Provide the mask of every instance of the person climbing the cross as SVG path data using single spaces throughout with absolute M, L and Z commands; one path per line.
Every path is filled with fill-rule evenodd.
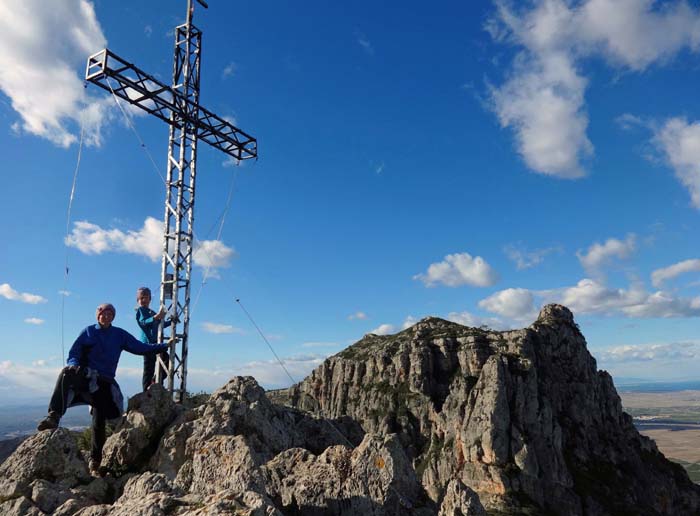
M 158 327 L 166 313 L 163 308 L 157 313 L 149 307 L 152 299 L 151 290 L 147 287 L 141 287 L 137 289 L 136 298 L 137 303 L 136 314 L 136 321 L 141 330 L 141 342 L 152 345 L 158 343 Z M 144 393 L 155 380 L 154 376 L 156 363 L 156 354 L 152 353 L 143 356 L 143 367 L 142 386 Z M 169 361 L 168 352 L 160 353 L 161 358 L 166 365 Z M 165 329 L 177 318 L 162 321 Z M 166 375 L 160 378 L 162 383 Z
M 126 331 L 112 325 L 117 311 L 111 303 L 98 305 L 96 312 L 97 324 L 86 327 L 79 335 L 70 349 L 66 366 L 59 374 L 48 408 L 48 416 L 37 425 L 39 431 L 56 429 L 61 418 L 69 407 L 85 404 L 92 406 L 92 441 L 89 466 L 93 475 L 98 473 L 102 457 L 102 451 L 106 438 L 106 420 L 120 417 L 123 409 L 123 395 L 115 379 L 115 375 L 121 352 L 126 351 L 139 355 L 155 354 L 167 350 L 167 344 L 144 344 Z

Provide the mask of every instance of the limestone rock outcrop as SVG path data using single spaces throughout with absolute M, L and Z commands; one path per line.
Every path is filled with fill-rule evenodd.
M 402 447 L 394 437 L 365 435 L 358 423 L 346 417 L 329 420 L 271 403 L 253 377 L 236 377 L 211 395 L 207 403 L 191 410 L 175 407 L 167 394 L 158 385 L 130 400 L 128 413 L 106 444 L 102 466 L 110 472 L 103 479 L 89 476 L 85 459 L 77 448 L 75 437 L 65 429 L 42 431 L 31 437 L 7 459 L 0 470 L 0 514 L 65 515 L 96 516 L 244 514 L 254 516 L 278 516 L 297 514 L 328 514 L 328 507 L 340 514 L 382 515 L 409 508 L 415 514 L 433 515 L 432 503 L 425 494 Z
M 0 465 L 0 497 L 6 498 L 25 497 L 30 497 L 32 492 L 37 490 L 32 484 L 37 482 L 59 486 L 64 489 L 68 489 L 91 479 L 87 466 L 78 448 L 76 440 L 69 430 L 60 428 L 53 432 L 40 432 L 22 442 L 15 452 Z
M 123 473 L 130 471 L 138 471 L 144 464 L 148 462 L 158 444 L 164 429 L 176 416 L 177 408 L 169 392 L 159 384 L 154 384 L 145 392 L 133 397 L 129 401 L 126 415 L 116 430 L 107 440 L 103 449 L 102 467 L 114 472 Z
M 438 516 L 453 516 L 457 515 L 474 516 L 486 516 L 487 514 L 481 503 L 477 494 L 459 480 L 452 479 L 445 490 L 445 491 Z
M 482 504 L 489 510 L 576 515 L 632 514 L 700 514 L 700 489 L 689 480 L 681 467 L 666 460 L 652 441 L 636 432 L 631 417 L 624 413 L 610 376 L 597 368 L 569 309 L 559 305 L 547 305 L 532 326 L 521 330 L 501 332 L 466 327 L 436 318 L 428 318 L 393 336 L 370 335 L 324 362 L 307 379 L 289 389 L 288 403 L 299 408 L 336 417 L 347 415 L 361 422 L 366 432 L 383 434 L 396 433 L 430 497 L 438 504 L 453 491 L 455 479 L 476 492 Z
M 631 515 L 668 516 L 700 514 L 700 488 L 691 482 L 683 469 L 665 459 L 653 442 L 639 435 L 623 410 L 610 376 L 597 368 L 569 309 L 549 304 L 530 327 L 516 331 L 498 332 L 468 327 L 431 317 L 391 337 L 370 335 L 327 360 L 300 383 L 286 390 L 266 393 L 252 377 L 235 377 L 192 410 L 173 404 L 169 395 L 158 385 L 130 400 L 128 412 L 105 445 L 102 467 L 109 473 L 103 478 L 92 478 L 74 436 L 66 429 L 46 430 L 28 438 L 0 467 L 0 514 L 37 516 L 192 515 L 243 514 L 253 516 L 332 515 L 533 515 L 596 516 Z

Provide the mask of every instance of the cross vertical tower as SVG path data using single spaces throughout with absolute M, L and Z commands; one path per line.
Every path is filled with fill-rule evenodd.
M 172 89 L 181 94 L 180 98 L 185 100 L 180 111 L 172 111 L 169 132 L 164 223 L 164 242 L 162 262 L 160 297 L 161 306 L 167 306 L 170 313 L 179 314 L 169 327 L 171 344 L 169 365 L 164 364 L 158 356 L 155 379 L 159 382 L 167 370 L 168 389 L 174 393 L 175 374 L 179 374 L 180 384 L 176 397 L 178 401 L 183 401 L 186 390 L 190 292 L 192 257 L 197 145 L 197 137 L 191 120 L 197 120 L 200 80 L 201 33 L 192 23 L 193 7 L 192 0 L 188 0 L 187 23 L 176 27 L 173 66 Z M 159 330 L 159 342 L 163 342 L 166 330 L 161 323 Z M 178 318 L 182 321 L 181 331 L 177 332 Z M 179 341 L 180 355 L 174 348 Z
M 159 327 L 159 342 L 170 342 L 169 364 L 165 364 L 158 358 L 156 372 L 158 382 L 167 374 L 168 388 L 178 402 L 184 400 L 187 384 L 188 339 L 190 316 L 189 308 L 194 236 L 194 215 L 197 143 L 200 139 L 238 160 L 257 158 L 257 141 L 251 136 L 199 105 L 201 44 L 201 32 L 192 23 L 194 8 L 193 0 L 188 0 L 186 23 L 176 27 L 172 83 L 170 88 L 106 49 L 88 58 L 86 80 L 107 90 L 117 97 L 139 107 L 169 124 L 169 134 L 164 222 L 164 236 L 161 275 L 160 303 L 173 315 L 170 328 Z M 197 0 L 203 7 L 208 7 L 204 0 Z

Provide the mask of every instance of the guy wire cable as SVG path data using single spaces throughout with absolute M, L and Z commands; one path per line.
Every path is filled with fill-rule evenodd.
M 131 128 L 140 144 L 141 148 L 143 148 L 147 155 L 154 169 L 159 176 L 164 185 L 166 184 L 166 180 L 162 174 L 148 148 L 138 132 L 135 126 L 123 107 L 111 84 L 108 76 L 107 78 L 107 83 L 116 103 L 123 115 L 129 127 Z
M 239 298 L 235 298 L 235 301 L 241 308 L 250 321 L 254 326 L 273 354 L 291 381 L 293 385 L 298 383 L 292 376 L 269 342 L 260 328 L 241 302 Z M 337 426 L 333 424 L 329 416 L 324 413 L 323 408 L 320 411 L 324 421 L 344 440 L 351 449 L 356 448 L 353 444 L 343 433 Z M 387 489 L 394 492 L 397 497 L 397 515 L 400 506 L 411 508 L 410 502 L 389 483 Z M 365 487 L 369 493 L 369 488 L 365 478 Z M 384 466 L 379 466 L 375 461 L 375 466 L 380 469 Z
M 226 217 L 230 207 L 233 196 L 236 181 L 238 173 L 238 167 L 235 168 L 231 178 L 231 182 L 227 199 L 223 212 L 219 216 L 214 225 L 219 221 L 219 228 L 217 232 L 216 241 L 220 240 Z M 207 265 L 204 271 L 201 283 L 196 295 L 194 303 L 190 310 L 191 315 L 193 313 L 199 301 L 201 294 L 209 276 L 209 272 L 212 267 L 212 262 L 208 254 L 205 249 L 201 249 L 207 257 Z M 195 240 L 194 230 L 193 232 L 193 240 Z M 211 232 L 211 228 L 207 234 L 207 235 Z
M 84 138 L 84 127 L 83 118 L 81 117 L 81 124 L 80 137 L 77 158 L 69 199 L 66 218 L 66 226 L 65 239 L 68 239 L 70 228 L 72 206 L 75 195 L 78 174 L 81 161 L 82 149 Z M 61 365 L 65 362 L 64 324 L 65 303 L 65 299 L 68 294 L 67 290 L 69 271 L 68 255 L 69 251 L 68 246 L 64 239 L 65 254 L 64 271 L 64 277 L 63 288 L 61 292 L 61 307 L 60 324 L 61 342 L 62 360 Z
M 241 302 L 239 298 L 236 298 L 235 301 L 241 308 L 250 321 L 254 326 L 278 362 L 292 382 L 293 385 L 297 383 L 275 351 L 262 331 L 256 323 L 250 314 L 246 309 Z
M 69 249 L 64 239 L 65 253 L 63 290 L 61 292 L 61 307 L 60 322 L 61 344 L 62 359 L 61 364 L 65 364 L 65 346 L 64 327 L 65 305 L 65 299 L 68 294 L 67 288 L 68 284 L 69 268 L 68 257 Z M 72 206 L 75 195 L 78 173 L 81 161 L 82 149 L 84 138 L 84 126 L 83 119 L 81 116 L 81 127 L 79 144 L 77 157 L 69 199 L 66 217 L 66 233 L 65 240 L 69 235 Z M 61 387 L 63 410 L 65 413 L 64 374 L 61 374 Z

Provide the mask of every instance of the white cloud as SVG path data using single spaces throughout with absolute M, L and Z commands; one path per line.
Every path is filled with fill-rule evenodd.
M 508 329 L 512 326 L 507 325 L 500 319 L 492 317 L 482 317 L 471 313 L 467 311 L 461 312 L 450 312 L 447 317 L 448 320 L 465 326 L 478 328 L 479 327 L 486 326 L 492 329 L 501 330 Z
M 611 262 L 614 258 L 625 259 L 629 257 L 636 250 L 636 236 L 633 234 L 629 234 L 624 241 L 613 238 L 609 238 L 605 243 L 601 244 L 596 242 L 588 248 L 587 254 L 580 251 L 576 253 L 579 260 L 582 265 L 587 272 L 594 275 L 599 273 L 601 268 Z
M 60 146 L 66 147 L 78 140 L 70 126 L 83 121 L 87 144 L 99 145 L 101 140 L 100 129 L 108 113 L 109 99 L 97 101 L 89 96 L 83 85 L 82 73 L 88 56 L 104 48 L 107 43 L 95 14 L 93 3 L 86 0 L 66 0 L 52 3 L 50 10 L 42 0 L 5 0 L 0 5 L 0 46 L 3 50 L 0 54 L 0 89 L 11 99 L 12 107 L 20 114 L 22 130 L 47 139 Z
M 645 300 L 641 303 L 622 308 L 623 312 L 630 317 L 641 318 L 665 318 L 688 317 L 696 317 L 700 316 L 700 297 L 692 298 L 684 298 L 676 297 L 668 293 L 658 291 L 647 295 Z
M 119 229 L 104 229 L 98 225 L 85 221 L 75 221 L 73 231 L 65 238 L 65 244 L 70 247 L 75 247 L 85 254 L 92 255 L 98 255 L 107 252 L 118 252 L 144 256 L 154 262 L 161 260 L 163 245 L 163 223 L 152 217 L 146 217 L 142 229 L 123 231 Z M 216 269 L 230 266 L 231 259 L 236 256 L 236 251 L 218 240 L 204 240 L 196 243 L 193 255 L 193 265 L 208 269 L 208 277 L 217 277 Z
M 613 65 L 625 67 L 638 71 L 642 71 L 655 62 L 669 60 L 679 51 L 686 47 L 696 51 L 700 42 L 700 14 L 684 1 L 668 2 L 660 8 L 659 2 L 647 0 L 588 0 L 579 9 L 572 11 L 576 42 L 581 54 L 599 53 Z
M 233 374 L 253 376 L 264 388 L 280 388 L 287 387 L 302 380 L 311 373 L 311 371 L 323 363 L 327 355 L 313 354 L 307 354 L 288 357 L 282 359 L 285 368 L 276 360 L 250 362 L 240 367 L 233 370 Z
M 549 253 L 562 250 L 558 247 L 552 247 L 541 249 L 536 249 L 529 251 L 520 245 L 510 244 L 504 247 L 504 251 L 509 259 L 515 263 L 518 270 L 523 270 L 534 267 L 540 264 Z
M 401 329 L 404 330 L 416 324 L 416 323 L 420 321 L 413 316 L 409 315 L 410 316 L 407 316 L 402 324 Z
M 235 327 L 231 325 L 215 323 L 211 322 L 203 322 L 201 326 L 202 326 L 203 330 L 209 333 L 216 334 L 243 334 L 244 332 L 239 328 Z
M 597 280 L 585 278 L 573 286 L 554 289 L 537 291 L 513 288 L 500 291 L 479 302 L 480 307 L 495 314 L 518 321 L 533 320 L 537 314 L 537 308 L 547 303 L 557 303 L 565 305 L 573 311 L 575 315 L 584 314 L 595 314 L 607 316 L 616 315 L 631 318 L 680 318 L 700 316 L 700 297 L 692 298 L 682 298 L 662 291 L 648 292 L 640 283 L 634 283 L 628 288 L 612 288 Z
M 534 302 L 534 297 L 532 292 L 526 289 L 518 288 L 509 288 L 498 292 L 478 302 L 479 307 L 496 314 L 509 318 L 519 320 L 533 319 L 538 314 Z
M 618 312 L 626 307 L 644 304 L 647 294 L 641 285 L 634 285 L 629 289 L 621 289 L 609 288 L 603 283 L 593 279 L 586 278 L 579 281 L 575 286 L 547 291 L 543 291 L 539 293 L 551 302 L 558 302 L 568 307 L 576 313 L 591 313 L 610 314 Z
M 218 277 L 216 270 L 220 268 L 226 268 L 230 266 L 231 261 L 236 255 L 235 250 L 227 246 L 222 242 L 218 240 L 211 240 L 207 241 L 200 241 L 193 252 L 193 262 L 195 265 L 206 269 L 206 277 Z
M 611 288 L 600 282 L 592 279 L 581 279 L 576 286 L 547 291 L 543 291 L 536 293 L 548 302 L 557 302 L 563 304 L 576 313 L 585 313 L 607 315 L 621 315 L 632 318 L 658 318 L 691 317 L 700 316 L 700 298 L 693 299 L 676 297 L 670 294 L 659 291 L 651 293 L 647 292 L 641 284 L 632 284 L 629 289 Z
M 29 304 L 34 304 L 45 303 L 48 301 L 43 297 L 38 295 L 26 293 L 21 293 L 13 289 L 8 283 L 3 283 L 5 284 L 0 284 L 0 296 L 13 301 L 18 301 Z
M 144 34 L 149 38 L 152 36 L 153 30 L 151 25 L 146 25 L 144 28 Z
M 530 3 L 520 10 L 507 0 L 496 0 L 496 15 L 487 22 L 486 28 L 497 42 L 515 44 L 520 50 L 513 61 L 510 73 L 503 84 L 490 89 L 492 107 L 502 126 L 514 129 L 518 150 L 528 167 L 538 173 L 565 178 L 577 178 L 586 174 L 581 162 L 593 153 L 593 147 L 586 134 L 588 122 L 584 99 L 588 79 L 582 74 L 580 63 L 584 58 L 600 56 L 613 66 L 639 71 L 656 62 L 667 60 L 683 48 L 697 50 L 700 39 L 700 15 L 685 2 L 670 3 L 659 9 L 654 1 L 624 0 L 590 0 L 574 3 L 563 0 L 546 0 Z
M 39 318 L 33 317 L 29 317 L 31 318 L 25 318 L 24 321 L 25 323 L 33 325 L 40 325 L 44 324 L 45 320 Z
M 427 287 L 431 287 L 441 284 L 451 287 L 456 287 L 466 285 L 484 287 L 493 285 L 498 279 L 498 275 L 486 261 L 479 256 L 473 258 L 469 253 L 448 254 L 442 262 L 434 263 L 429 266 L 426 274 L 416 274 L 413 279 L 422 281 Z
M 61 368 L 59 367 L 47 367 L 45 362 L 36 361 L 37 366 L 28 366 L 23 364 L 10 361 L 0 361 L 0 391 L 7 391 L 12 392 L 14 396 L 21 398 L 27 398 L 40 396 L 46 398 L 47 403 L 56 381 L 57 376 Z
M 616 118 L 615 121 L 622 130 L 629 131 L 635 128 L 640 127 L 647 127 L 648 123 L 641 118 L 637 116 L 633 115 L 629 113 L 624 113 Z
M 107 252 L 118 252 L 142 255 L 155 262 L 161 258 L 163 246 L 163 223 L 152 217 L 147 217 L 142 228 L 138 231 L 130 230 L 126 232 L 116 229 L 103 229 L 98 225 L 85 221 L 74 221 L 74 227 L 70 234 L 65 238 L 65 244 L 70 247 L 75 247 L 85 254 L 92 255 L 98 255 Z
M 690 272 L 696 272 L 700 271 L 700 259 L 690 259 L 688 260 L 682 261 L 667 267 L 654 270 L 651 275 L 652 283 L 655 287 L 660 288 L 664 282 L 674 278 L 682 274 Z
M 306 348 L 317 348 L 336 347 L 339 345 L 335 342 L 306 342 L 302 343 L 301 347 Z
M 236 72 L 237 68 L 236 64 L 233 62 L 229 62 L 224 68 L 222 72 L 222 78 L 226 78 L 231 76 Z
M 368 318 L 367 314 L 361 311 L 359 311 L 352 314 L 347 317 L 348 320 L 365 320 Z
M 654 361 L 681 361 L 700 358 L 700 342 L 696 341 L 679 342 L 658 344 L 628 345 L 618 346 L 595 353 L 596 357 L 603 363 L 647 362 Z
M 374 55 L 374 49 L 372 45 L 368 39 L 366 35 L 360 32 L 356 32 L 356 40 L 359 45 L 364 49 L 366 53 L 370 55 Z
M 229 367 L 219 365 L 213 368 L 188 368 L 188 389 L 194 392 L 201 391 L 211 392 L 223 386 L 234 376 L 253 376 L 263 388 L 268 389 L 286 388 L 292 384 L 301 381 L 325 360 L 328 354 L 308 353 L 282 358 L 284 369 L 277 360 L 264 360 L 254 361 L 242 364 L 237 363 Z M 131 378 L 132 371 L 120 368 L 119 373 L 121 379 L 128 374 Z M 136 368 L 133 372 L 134 377 L 138 376 L 139 382 L 142 371 Z M 289 376 L 285 370 L 289 372 Z
M 523 56 L 517 61 L 514 74 L 501 88 L 491 88 L 492 106 L 503 128 L 512 128 L 515 132 L 518 151 L 529 168 L 538 173 L 570 179 L 582 177 L 585 173 L 579 161 L 593 154 L 593 147 L 586 134 L 588 119 L 583 110 L 586 80 L 578 75 L 571 59 L 564 53 L 553 52 L 550 56 Z
M 666 121 L 663 127 L 655 133 L 655 142 L 665 155 L 668 162 L 673 169 L 678 179 L 690 194 L 692 205 L 700 210 L 700 122 L 688 123 L 684 118 L 673 118 Z
M 369 333 L 377 335 L 386 335 L 391 334 L 395 332 L 395 328 L 393 325 L 389 324 L 381 324 L 381 325 L 374 329 L 369 332 Z
M 43 404 L 47 404 L 59 373 L 62 368 L 60 356 L 47 359 L 34 359 L 30 365 L 11 361 L 0 361 L 0 395 L 2 399 L 23 400 L 34 402 L 39 401 Z M 140 357 L 124 354 L 121 360 L 121 364 L 117 371 L 117 380 L 126 397 L 141 392 L 141 379 L 143 370 L 140 364 Z M 202 370 L 194 369 L 188 369 L 188 390 L 195 392 L 202 389 L 210 391 L 221 386 L 235 374 L 230 371 Z M 122 365 L 131 363 L 135 366 Z

